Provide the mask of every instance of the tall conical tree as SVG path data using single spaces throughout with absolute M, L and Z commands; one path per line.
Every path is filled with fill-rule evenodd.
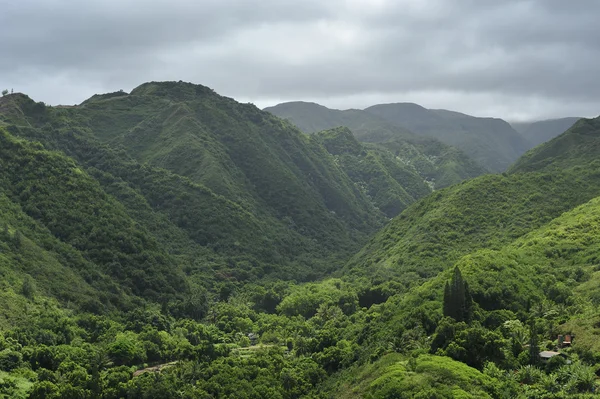
M 446 281 L 444 292 L 443 305 L 443 312 L 444 316 L 448 316 L 452 314 L 451 303 L 451 292 L 450 285 L 448 281 Z
M 455 267 L 453 276 L 449 284 L 447 281 L 445 289 L 443 308 L 444 316 L 448 316 L 453 318 L 457 321 L 469 321 L 471 317 L 472 305 L 472 298 L 467 284 L 463 278 L 459 268 Z

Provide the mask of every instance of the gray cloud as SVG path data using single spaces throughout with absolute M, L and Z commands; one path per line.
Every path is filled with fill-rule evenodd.
M 414 101 L 429 107 L 447 108 L 478 115 L 492 115 L 514 120 L 575 115 L 594 116 L 600 113 L 600 82 L 595 75 L 600 59 L 600 26 L 595 20 L 600 13 L 600 3 L 593 0 L 570 2 L 559 0 L 455 0 L 308 0 L 300 1 L 278 0 L 159 0 L 150 2 L 139 0 L 88 0 L 81 2 L 62 0 L 0 0 L 0 88 L 14 88 L 46 103 L 77 103 L 97 92 L 128 90 L 147 80 L 184 80 L 207 85 L 223 94 L 264 107 L 279 101 L 308 100 L 335 107 L 364 107 L 379 102 Z

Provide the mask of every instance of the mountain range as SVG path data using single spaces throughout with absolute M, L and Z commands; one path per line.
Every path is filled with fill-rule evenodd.
M 550 140 L 535 147 L 503 121 L 402 104 L 374 106 L 366 110 L 338 111 L 307 103 L 283 104 L 267 111 L 221 96 L 204 86 L 181 82 L 148 82 L 129 92 L 98 94 L 76 106 L 51 107 L 16 92 L 0 99 L 0 397 L 65 398 L 173 397 L 194 398 L 411 398 L 594 397 L 599 360 L 600 246 L 600 118 L 578 120 L 563 133 L 552 129 Z M 541 351 L 561 354 L 542 361 Z M 558 335 L 574 337 L 567 347 Z
M 503 120 L 496 118 L 481 118 L 442 109 L 427 109 L 415 103 L 398 103 L 374 105 L 363 110 L 353 109 L 342 111 L 328 108 L 314 103 L 298 102 L 289 102 L 266 108 L 265 110 L 290 121 L 306 133 L 314 133 L 321 130 L 344 126 L 349 128 L 360 141 L 381 143 L 396 139 L 432 138 L 461 150 L 469 157 L 490 172 L 503 172 L 527 150 L 564 132 L 579 118 L 568 118 L 511 125 Z

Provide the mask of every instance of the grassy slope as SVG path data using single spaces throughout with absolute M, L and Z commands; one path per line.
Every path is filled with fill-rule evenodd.
M 470 367 L 449 358 L 430 355 L 419 355 L 411 365 L 408 358 L 396 353 L 392 353 L 385 356 L 373 363 L 365 365 L 341 374 L 336 380 L 338 386 L 333 389 L 332 397 L 343 399 L 350 398 L 403 398 L 413 397 L 419 393 L 421 397 L 452 398 L 490 398 L 493 391 L 493 379 Z
M 517 163 L 512 174 L 483 176 L 434 193 L 412 205 L 377 234 L 348 264 L 349 276 L 365 277 L 376 283 L 382 283 L 393 277 L 401 281 L 406 286 L 417 284 L 448 268 L 461 257 L 478 249 L 498 249 L 590 199 L 600 195 L 600 163 L 594 160 L 598 151 L 599 131 L 597 119 L 580 122 L 562 136 L 530 153 Z M 517 173 L 520 169 L 535 170 L 541 168 L 539 172 Z M 543 169 L 549 163 L 555 167 Z M 561 149 L 569 155 L 562 155 Z
M 587 203 L 558 217 L 542 227 L 497 250 L 483 249 L 473 251 L 454 262 L 460 268 L 472 292 L 474 300 L 483 311 L 509 310 L 520 318 L 536 308 L 530 309 L 531 304 L 539 304 L 542 313 L 552 310 L 556 321 L 574 318 L 562 328 L 567 332 L 577 332 L 582 334 L 582 349 L 599 349 L 590 336 L 598 329 L 596 325 L 581 320 L 593 320 L 599 317 L 596 306 L 600 293 L 595 283 L 598 279 L 598 255 L 600 248 L 600 198 L 595 198 Z M 393 341 L 395 332 L 401 326 L 409 326 L 413 323 L 423 323 L 421 317 L 426 309 L 436 309 L 436 319 L 441 318 L 441 307 L 444 285 L 451 275 L 450 269 L 402 296 L 395 297 L 379 309 L 380 319 L 368 341 L 376 343 Z
M 377 234 L 349 263 L 350 268 L 359 275 L 377 276 L 384 279 L 392 274 L 408 282 L 415 279 L 428 278 L 447 268 L 460 257 L 479 248 L 497 249 L 578 205 L 600 194 L 600 171 L 597 164 L 596 168 L 577 167 L 557 173 L 533 173 L 504 176 L 500 175 L 484 176 L 437 192 L 412 205 Z

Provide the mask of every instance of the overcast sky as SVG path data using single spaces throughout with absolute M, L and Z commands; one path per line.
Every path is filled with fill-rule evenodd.
M 227 96 L 262 107 L 292 100 L 314 101 L 333 108 L 361 108 L 378 103 L 415 102 L 430 108 L 446 108 L 480 116 L 498 116 L 512 121 L 567 116 L 595 116 L 600 114 L 600 0 L 543 0 L 533 1 L 503 0 L 256 0 L 0 0 L 0 88 L 13 89 L 52 105 L 78 103 L 96 93 L 131 89 L 148 80 L 182 80 L 206 85 Z

